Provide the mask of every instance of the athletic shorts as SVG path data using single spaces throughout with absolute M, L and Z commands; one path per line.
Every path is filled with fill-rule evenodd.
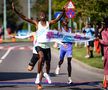
M 47 60 L 50 61 L 51 59 L 51 49 L 49 48 L 42 48 L 39 46 L 37 46 L 36 49 L 37 53 L 40 51 L 42 51 L 44 55 L 44 60 L 47 61 Z
M 94 47 L 94 41 L 89 41 L 89 46 Z
M 40 51 L 42 51 L 44 55 L 44 61 L 49 61 L 50 63 L 51 59 L 51 49 L 50 48 L 44 49 L 39 46 L 37 46 L 36 48 L 35 46 L 35 51 L 36 49 L 37 53 Z M 29 65 L 34 67 L 37 62 L 39 59 L 39 58 L 38 54 L 34 54 L 33 52 L 33 55 L 30 61 Z
M 63 46 L 60 47 L 60 60 L 64 60 L 65 54 L 67 58 L 68 57 L 72 57 L 72 44 L 70 44 L 70 46 L 69 44 L 67 48 L 66 48 Z

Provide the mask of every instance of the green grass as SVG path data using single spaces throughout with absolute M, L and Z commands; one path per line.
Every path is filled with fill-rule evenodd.
M 84 47 L 73 47 L 73 57 L 79 60 L 80 61 L 85 63 L 91 66 L 98 68 L 103 69 L 103 62 L 101 58 L 101 56 L 97 55 L 94 51 L 94 57 L 92 58 L 87 58 L 89 59 L 85 58 L 86 52 L 86 48 Z
M 25 42 L 32 41 L 29 39 L 16 39 L 16 42 L 23 42 L 24 41 Z M 5 39 L 7 40 L 3 40 L 3 42 L 12 42 L 12 39 Z

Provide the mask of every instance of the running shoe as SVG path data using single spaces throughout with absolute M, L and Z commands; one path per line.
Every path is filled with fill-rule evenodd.
M 37 76 L 35 82 L 37 84 L 41 83 L 40 82 L 40 74 L 37 74 Z
M 68 84 L 72 84 L 73 83 L 71 77 L 68 77 Z
M 90 56 L 88 55 L 86 55 L 85 58 L 90 58 Z
M 46 73 L 43 74 L 43 75 L 46 79 L 49 84 L 51 84 L 51 80 L 49 75 Z
M 28 65 L 27 69 L 28 71 L 32 71 L 33 70 L 33 66 Z
M 60 70 L 60 69 L 58 65 L 55 71 L 55 74 L 58 75 Z
M 104 60 L 104 56 L 102 56 L 102 60 Z
M 42 90 L 42 85 L 40 84 L 38 84 L 37 87 L 38 90 Z

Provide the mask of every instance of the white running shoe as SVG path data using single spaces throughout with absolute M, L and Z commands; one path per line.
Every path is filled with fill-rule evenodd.
M 72 81 L 71 77 L 68 77 L 68 84 L 71 84 L 72 82 Z
M 104 60 L 104 56 L 102 56 L 102 60 Z
M 55 71 L 55 74 L 58 75 L 60 70 L 60 69 L 58 65 Z
M 51 80 L 49 75 L 46 73 L 43 74 L 43 75 L 47 80 L 49 84 L 51 84 Z
M 36 78 L 35 83 L 38 84 L 40 83 L 40 74 L 38 73 Z
M 90 58 L 90 56 L 88 55 L 86 55 L 85 58 Z

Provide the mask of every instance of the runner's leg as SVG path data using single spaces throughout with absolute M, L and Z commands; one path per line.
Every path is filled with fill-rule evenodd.
M 73 58 L 69 57 L 67 59 L 67 65 L 68 77 L 68 82 L 69 84 L 72 83 L 71 74 L 72 68 L 71 63 L 71 59 Z
M 39 84 L 42 77 L 42 73 L 43 61 L 44 57 L 43 50 L 41 47 L 37 46 L 36 48 L 36 52 L 37 51 L 39 56 L 38 65 L 37 75 L 35 83 L 38 84 Z
M 39 58 L 38 59 L 38 54 L 34 54 L 33 52 L 33 55 L 29 63 L 28 68 L 27 66 L 28 71 L 32 71 Z
M 65 54 L 66 54 L 66 51 L 60 49 L 60 61 L 59 61 L 55 71 L 56 72 L 54 73 L 58 75 L 60 70 L 60 68 L 63 63 Z
M 44 73 L 44 77 L 46 78 L 48 83 L 51 84 L 51 80 L 49 75 L 50 71 L 50 67 L 51 59 L 51 49 L 49 48 L 44 50 L 44 56 L 46 57 L 44 57 L 46 64 L 46 73 Z

